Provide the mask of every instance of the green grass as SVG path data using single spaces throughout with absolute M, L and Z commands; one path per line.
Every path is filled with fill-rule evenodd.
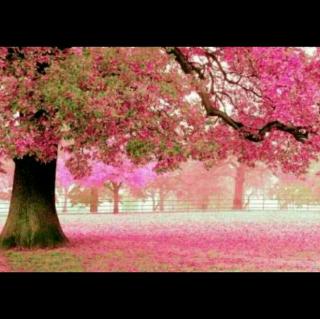
M 22 272 L 26 271 L 27 272 L 79 272 L 84 271 L 82 264 L 80 259 L 72 254 L 64 252 L 54 251 L 10 251 L 5 253 L 9 263 L 12 271 Z

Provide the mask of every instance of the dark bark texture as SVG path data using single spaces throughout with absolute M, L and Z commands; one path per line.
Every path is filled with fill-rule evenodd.
M 14 159 L 15 167 L 13 186 L 8 218 L 0 236 L 0 243 L 2 248 L 23 247 L 31 248 L 34 247 L 54 247 L 62 245 L 68 241 L 61 228 L 57 214 L 55 204 L 55 186 L 56 160 L 46 163 L 42 163 L 30 156 L 26 156 L 20 159 Z

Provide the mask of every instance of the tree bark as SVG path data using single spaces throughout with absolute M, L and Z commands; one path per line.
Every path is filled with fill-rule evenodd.
M 235 182 L 234 192 L 233 207 L 234 210 L 242 210 L 244 207 L 243 198 L 244 200 L 244 192 L 245 172 L 245 165 L 241 164 L 240 164 L 237 169 L 236 173 Z
M 152 212 L 156 212 L 157 207 L 156 202 L 155 194 L 153 193 L 151 194 L 152 204 Z
M 38 162 L 34 157 L 26 156 L 20 159 L 14 159 L 15 167 L 13 187 L 8 217 L 0 237 L 0 243 L 2 248 L 21 247 L 25 247 L 29 248 L 36 247 L 53 247 L 62 245 L 68 241 L 61 228 L 57 214 L 55 204 L 55 188 L 56 160 L 46 163 Z
M 160 212 L 164 212 L 164 192 L 162 188 L 160 188 L 159 195 L 159 208 Z
M 200 207 L 202 210 L 207 210 L 209 205 L 209 202 L 207 201 L 202 201 Z
M 114 204 L 113 209 L 113 214 L 119 214 L 119 209 L 120 197 L 119 195 L 120 185 L 115 183 L 112 183 L 113 187 L 113 200 Z
M 98 189 L 94 187 L 91 188 L 91 192 L 90 209 L 90 213 L 94 214 L 98 212 L 99 198 Z
M 67 194 L 68 196 L 68 190 L 65 186 L 64 188 L 64 198 L 63 209 L 63 213 L 66 213 L 67 211 L 67 207 L 68 199 Z

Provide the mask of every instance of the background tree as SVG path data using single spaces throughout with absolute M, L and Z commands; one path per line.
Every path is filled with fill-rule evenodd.
M 119 206 L 121 198 L 120 193 L 121 186 L 127 186 L 131 188 L 137 189 L 141 188 L 155 178 L 156 174 L 153 170 L 155 163 L 149 163 L 139 168 L 127 159 L 123 161 L 121 165 L 117 166 L 108 165 L 100 161 L 91 162 L 90 165 L 92 167 L 90 175 L 78 179 L 74 179 L 65 164 L 66 157 L 64 160 L 61 160 L 58 170 L 58 175 L 69 185 L 78 185 L 74 187 L 69 196 L 75 204 L 78 200 L 84 204 L 90 204 L 90 213 L 98 213 L 99 197 L 111 198 L 113 203 L 113 213 L 116 214 L 120 213 Z M 106 192 L 107 189 L 110 192 Z
M 67 212 L 68 199 L 70 195 L 70 192 L 72 192 L 74 184 L 74 179 L 72 175 L 65 165 L 65 160 L 67 159 L 67 155 L 66 154 L 61 152 L 59 155 L 57 162 L 57 170 L 56 177 L 57 185 L 57 189 L 61 188 L 62 189 L 63 201 L 63 208 L 62 210 L 64 213 Z
M 252 164 L 248 167 L 245 163 L 239 162 L 234 158 L 230 158 L 226 163 L 231 168 L 227 173 L 233 178 L 234 182 L 233 200 L 233 204 L 232 208 L 235 210 L 241 210 L 247 207 L 249 207 L 251 198 L 258 195 L 259 191 L 264 194 L 265 190 L 266 189 L 270 188 L 273 183 L 273 180 L 275 177 L 272 172 L 267 166 L 260 162 L 256 162 L 253 167 Z
M 228 195 L 231 191 L 229 187 L 230 183 L 230 178 L 227 173 L 231 169 L 222 163 L 217 163 L 213 166 L 208 168 L 201 162 L 189 162 L 182 165 L 182 170 L 178 173 L 175 192 L 178 200 L 187 203 L 189 208 L 205 210 L 209 208 L 210 203 L 213 203 L 218 209 L 228 205 L 229 200 Z
M 278 172 L 277 175 L 278 181 L 270 191 L 269 193 L 273 198 L 278 200 L 280 210 L 281 209 L 288 209 L 290 205 L 297 207 L 303 207 L 303 205 L 319 204 L 319 188 L 316 177 L 316 173 L 314 170 L 303 176 L 297 176 L 293 174 Z

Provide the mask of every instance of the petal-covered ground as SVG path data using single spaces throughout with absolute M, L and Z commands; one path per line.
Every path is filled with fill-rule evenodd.
M 6 272 L 10 271 L 10 268 L 7 261 L 5 257 L 0 253 L 0 272 Z
M 320 212 L 269 212 L 220 212 L 213 213 L 137 214 L 133 215 L 125 214 L 116 216 L 110 215 L 65 215 L 59 216 L 64 230 L 70 240 L 70 244 L 66 247 L 50 250 L 15 250 L 0 253 L 0 271 L 134 271 L 172 271 L 176 272 L 205 271 L 320 271 Z M 5 218 L 0 218 L 1 229 Z

